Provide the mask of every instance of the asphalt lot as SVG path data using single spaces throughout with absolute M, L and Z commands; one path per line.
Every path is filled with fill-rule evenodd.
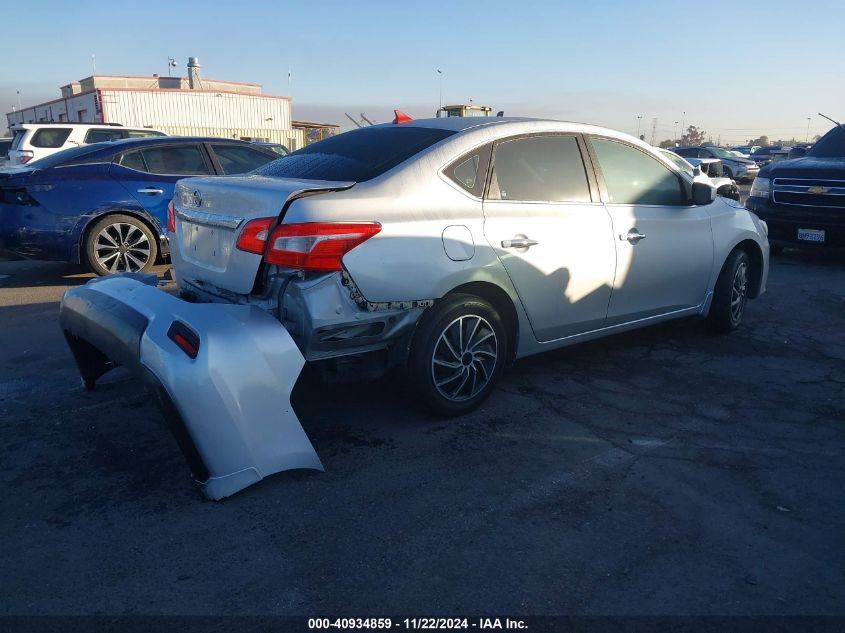
M 419 413 L 390 381 L 329 388 L 307 381 L 297 387 L 294 404 L 328 471 L 281 473 L 221 503 L 206 502 L 189 479 L 183 457 L 145 393 L 118 372 L 92 394 L 83 392 L 57 323 L 57 302 L 65 288 L 86 281 L 78 269 L 62 264 L 0 262 L 0 499 L 0 614 L 300 614 L 322 615 L 579 614 L 845 614 L 845 333 L 845 255 L 787 253 L 773 260 L 767 295 L 750 304 L 745 327 L 727 338 L 707 334 L 698 320 L 662 325 L 518 362 L 482 409 L 461 419 L 444 421 Z

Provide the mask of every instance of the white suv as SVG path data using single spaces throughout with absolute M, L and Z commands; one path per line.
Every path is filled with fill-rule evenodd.
M 24 165 L 68 148 L 105 141 L 156 136 L 167 136 L 164 132 L 146 128 L 125 128 L 117 124 L 40 123 L 39 123 L 37 124 L 23 124 L 15 127 L 14 136 L 8 156 L 8 166 Z

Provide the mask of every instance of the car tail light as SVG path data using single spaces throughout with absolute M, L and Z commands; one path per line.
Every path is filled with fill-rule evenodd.
M 381 231 L 381 225 L 377 223 L 299 223 L 297 224 L 280 224 L 273 231 L 268 241 L 263 260 L 270 264 L 305 270 L 330 271 L 342 271 L 341 261 L 344 255 Z
M 175 221 L 175 210 L 173 201 L 171 200 L 167 207 L 167 231 L 171 233 L 175 232 L 176 228 Z
M 24 165 L 31 161 L 35 154 L 31 151 L 24 150 L 19 153 L 18 158 L 19 164 Z
M 237 239 L 236 248 L 243 251 L 261 255 L 264 252 L 271 226 L 276 219 L 275 217 L 253 219 L 245 225 Z

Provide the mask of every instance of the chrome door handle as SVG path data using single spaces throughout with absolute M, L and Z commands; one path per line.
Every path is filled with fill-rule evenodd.
M 528 248 L 535 245 L 539 243 L 538 241 L 526 238 L 513 238 L 509 240 L 503 240 L 500 245 L 504 248 Z
M 618 238 L 622 241 L 626 240 L 633 244 L 637 244 L 641 240 L 646 238 L 646 235 L 639 232 L 637 228 L 633 228 L 625 235 L 620 234 Z
M 142 188 L 137 190 L 138 193 L 149 195 L 163 195 L 164 193 L 163 189 L 151 187 Z

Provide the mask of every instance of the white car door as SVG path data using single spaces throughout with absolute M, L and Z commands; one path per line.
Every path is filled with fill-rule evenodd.
M 495 144 L 490 184 L 484 201 L 485 237 L 496 252 L 507 271 L 525 309 L 537 341 L 549 341 L 603 326 L 614 275 L 616 254 L 610 218 L 595 189 L 592 193 L 582 154 L 587 149 L 575 134 L 535 135 L 506 140 Z
M 607 210 L 612 220 L 617 256 L 617 268 L 607 315 L 608 326 L 681 310 L 700 305 L 705 298 L 713 264 L 713 241 L 710 219 L 706 206 L 693 206 L 680 175 L 642 149 L 617 140 L 593 137 L 590 141 Z

